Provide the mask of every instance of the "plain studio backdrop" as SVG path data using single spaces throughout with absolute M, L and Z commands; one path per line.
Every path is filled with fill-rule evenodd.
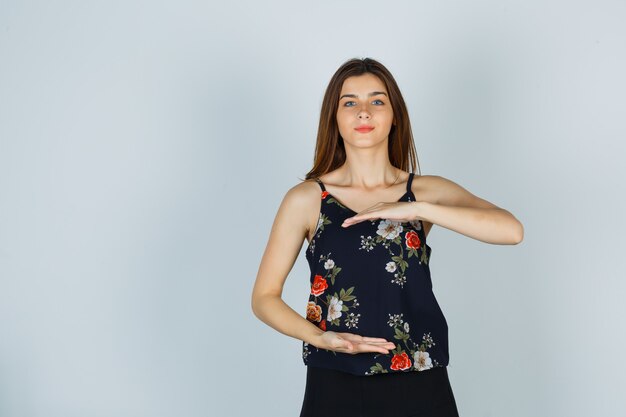
M 513 213 L 525 226 L 524 242 L 513 246 L 486 244 L 435 225 L 430 236 L 433 288 L 450 326 L 450 377 L 461 417 L 621 416 L 626 406 L 624 249 L 626 102 L 626 4 L 622 1 L 379 1 L 300 2 L 104 1 L 0 1 L 0 417 L 294 416 L 299 414 L 306 379 L 300 341 L 280 334 L 254 317 L 249 298 L 276 211 L 287 189 L 299 183 L 311 166 L 323 92 L 334 71 L 349 57 L 373 57 L 390 68 L 408 104 L 422 174 L 441 175 Z M 309 286 L 304 247 L 285 285 L 284 300 L 304 317 Z

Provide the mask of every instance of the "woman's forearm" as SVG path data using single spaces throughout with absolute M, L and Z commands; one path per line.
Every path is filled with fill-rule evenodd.
M 522 224 L 508 211 L 500 208 L 484 208 L 449 206 L 421 201 L 412 203 L 416 206 L 417 216 L 422 219 L 481 241 L 494 244 L 516 244 L 522 241 L 524 232 Z
M 252 307 L 254 314 L 262 321 L 276 330 L 284 334 L 308 343 L 319 348 L 319 337 L 325 332 L 319 328 L 295 311 L 283 301 L 281 297 L 274 295 L 263 295 L 257 297 L 253 300 Z

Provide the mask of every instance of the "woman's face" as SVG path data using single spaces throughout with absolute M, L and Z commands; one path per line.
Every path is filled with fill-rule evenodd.
M 388 136 L 394 119 L 391 104 L 384 83 L 376 76 L 368 72 L 362 75 L 350 77 L 345 80 L 342 86 L 336 117 L 340 134 L 346 145 L 363 146 L 371 146 L 388 140 Z M 360 127 L 368 126 L 374 129 L 356 130 Z

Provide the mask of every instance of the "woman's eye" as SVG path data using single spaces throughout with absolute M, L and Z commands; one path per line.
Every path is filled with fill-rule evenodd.
M 353 101 L 348 101 L 344 103 L 344 106 L 351 107 L 350 103 L 356 103 Z M 375 99 L 373 102 L 373 103 L 375 102 L 379 102 L 380 104 L 384 104 L 384 102 L 383 101 L 379 99 Z

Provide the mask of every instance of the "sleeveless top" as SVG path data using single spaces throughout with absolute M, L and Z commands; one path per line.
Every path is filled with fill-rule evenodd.
M 302 356 L 305 365 L 334 369 L 357 375 L 371 375 L 382 373 L 420 371 L 449 365 L 447 322 L 432 290 L 429 263 L 432 249 L 426 242 L 422 220 L 403 222 L 385 219 L 366 220 L 345 228 L 341 226 L 344 220 L 357 214 L 330 194 L 320 180 L 315 178 L 321 188 L 321 208 L 315 233 L 306 250 L 306 258 L 310 267 L 310 293 L 306 309 L 306 319 L 325 331 L 348 332 L 371 337 L 383 337 L 397 346 L 387 354 L 370 352 L 352 354 L 323 349 L 303 341 Z M 414 174 L 410 172 L 406 186 L 406 192 L 398 201 L 416 201 L 411 186 Z

